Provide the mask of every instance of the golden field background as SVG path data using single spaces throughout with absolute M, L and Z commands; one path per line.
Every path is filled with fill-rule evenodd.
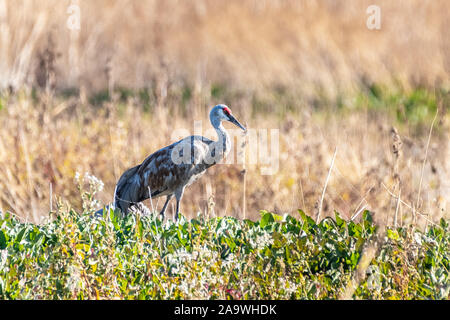
M 373 1 L 277 1 L 49 1 L 0 1 L 0 208 L 37 222 L 49 212 L 51 184 L 53 207 L 59 197 L 79 208 L 82 202 L 74 180 L 76 172 L 90 172 L 106 183 L 98 198 L 104 203 L 111 201 L 115 183 L 124 170 L 143 161 L 147 155 L 168 144 L 175 128 L 193 129 L 193 120 L 203 120 L 205 130 L 209 108 L 218 103 L 227 103 L 241 122 L 251 128 L 280 129 L 280 171 L 273 176 L 262 176 L 258 166 L 246 165 L 245 182 L 242 165 L 221 165 L 213 168 L 200 180 L 186 191 L 181 212 L 193 217 L 199 212 L 256 218 L 260 209 L 293 214 L 300 208 L 312 216 L 316 215 L 335 147 L 337 152 L 322 206 L 324 217 L 336 210 L 349 219 L 365 208 L 373 210 L 378 221 L 392 223 L 396 212 L 401 222 L 416 218 L 422 222 L 433 221 L 447 214 L 450 198 L 449 91 L 450 51 L 450 3 L 446 1 L 374 1 L 381 7 L 381 30 L 368 30 L 366 9 Z M 385 97 L 415 97 L 416 92 L 425 92 L 426 99 L 440 111 L 432 127 L 433 107 L 399 123 L 397 114 L 407 110 L 409 98 L 394 100 Z M 67 29 L 68 8 L 72 3 L 80 5 L 80 31 Z M 398 146 L 398 137 L 402 142 L 398 159 L 392 145 Z M 379 108 L 371 108 L 374 94 Z M 398 135 L 392 134 L 392 127 L 397 127 Z
M 163 91 L 184 82 L 190 83 L 197 92 L 207 91 L 211 83 L 224 82 L 236 88 L 248 90 L 261 90 L 270 85 L 293 87 L 305 94 L 315 94 L 318 87 L 332 94 L 362 82 L 399 82 L 403 85 L 433 85 L 447 80 L 450 67 L 449 4 L 446 0 L 426 1 L 354 1 L 350 4 L 344 1 L 260 1 L 250 0 L 238 1 L 118 0 L 79 1 L 59 0 L 34 1 L 30 0 L 9 1 L 1 0 L 0 5 L 0 29 L 1 49 L 0 56 L 1 84 L 19 86 L 36 82 L 45 83 L 39 67 L 49 46 L 55 58 L 50 67 L 56 74 L 55 85 L 60 88 L 83 87 L 87 90 L 104 89 L 109 79 L 112 84 L 130 87 L 145 87 L 156 86 Z M 382 18 L 381 30 L 368 30 L 366 8 L 373 4 L 380 5 Z M 68 9 L 72 3 L 80 6 L 80 31 L 73 31 L 66 26 L 70 16 Z

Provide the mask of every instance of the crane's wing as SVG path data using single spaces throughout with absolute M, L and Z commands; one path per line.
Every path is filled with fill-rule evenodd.
M 201 171 L 206 170 L 207 166 L 204 166 L 204 161 L 209 150 L 208 147 L 212 141 L 200 136 L 190 136 L 171 145 L 159 150 L 147 158 L 140 166 L 138 173 L 141 177 L 146 188 L 151 190 L 152 197 L 169 192 L 172 193 L 179 187 L 185 185 L 190 179 Z
M 212 141 L 203 137 L 197 136 L 191 136 L 159 150 L 151 155 L 140 165 L 127 170 L 121 177 L 117 183 L 115 200 L 116 206 L 120 208 L 122 212 L 127 213 L 130 206 L 149 198 L 151 193 L 151 197 L 171 194 L 179 187 L 187 184 L 194 177 L 198 175 L 211 165 L 204 164 L 204 160 L 209 145 Z M 174 154 L 178 159 L 182 157 L 189 151 L 188 157 L 190 160 L 179 163 L 174 160 Z

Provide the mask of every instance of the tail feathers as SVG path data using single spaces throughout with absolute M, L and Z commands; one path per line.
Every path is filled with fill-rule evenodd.
M 131 212 L 135 212 L 139 213 L 144 216 L 153 214 L 152 213 L 152 211 L 146 206 L 141 202 L 135 204 L 132 208 L 129 208 Z M 111 208 L 114 212 L 116 207 L 115 207 L 114 203 L 111 203 L 107 205 L 96 211 L 93 216 L 96 218 L 102 218 L 106 209 L 107 214 L 109 215 Z M 2 212 L 0 210 L 0 218 Z
M 117 184 L 115 194 L 114 196 L 115 206 L 119 208 L 124 214 L 128 214 L 128 209 L 133 205 L 141 201 L 142 195 L 143 197 L 141 179 L 138 172 L 140 166 L 136 166 L 124 172 Z

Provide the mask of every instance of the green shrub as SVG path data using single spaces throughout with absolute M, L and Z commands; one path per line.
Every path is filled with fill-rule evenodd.
M 153 216 L 130 215 L 123 219 L 113 211 L 105 212 L 102 217 L 94 218 L 90 211 L 79 213 L 71 209 L 60 209 L 55 218 L 40 226 L 19 222 L 14 216 L 7 214 L 0 219 L 0 299 L 7 299 L 198 299 L 338 299 L 353 277 L 365 248 L 379 240 L 370 212 L 366 212 L 359 223 L 343 220 L 337 213 L 334 219 L 326 218 L 317 224 L 302 211 L 300 220 L 288 215 L 281 217 L 262 210 L 260 221 L 240 220 L 229 217 L 208 219 L 200 218 L 187 221 L 183 216 L 178 223 L 164 222 Z M 431 226 L 424 233 L 412 228 L 388 229 L 376 255 L 371 261 L 367 274 L 358 284 L 353 298 L 368 298 L 447 299 L 449 294 L 449 224 L 442 219 L 440 226 Z

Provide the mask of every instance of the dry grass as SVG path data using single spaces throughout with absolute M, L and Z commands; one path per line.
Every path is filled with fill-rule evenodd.
M 241 216 L 245 202 L 247 217 L 255 218 L 259 209 L 294 213 L 299 208 L 316 215 L 335 146 L 338 150 L 321 208 L 323 217 L 337 210 L 348 218 L 357 216 L 363 207 L 374 210 L 379 221 L 392 224 L 395 215 L 402 224 L 416 214 L 421 221 L 423 212 L 433 221 L 446 213 L 445 204 L 450 201 L 448 118 L 443 111 L 439 116 L 440 132 L 432 133 L 430 145 L 426 148 L 430 121 L 423 120 L 427 130 L 417 133 L 406 125 L 398 130 L 403 143 L 401 158 L 392 152 L 394 118 L 388 113 L 367 111 L 366 107 L 347 114 L 336 112 L 336 101 L 351 107 L 359 93 L 379 82 L 409 92 L 419 87 L 448 89 L 450 65 L 449 6 L 448 1 L 377 1 L 382 9 L 382 29 L 370 32 L 365 25 L 368 0 L 350 6 L 338 1 L 229 1 L 225 2 L 211 1 L 81 1 L 81 29 L 73 32 L 66 27 L 68 1 L 0 1 L 0 85 L 3 89 L 0 102 L 0 206 L 37 222 L 49 209 L 50 183 L 53 194 L 79 206 L 81 202 L 73 180 L 75 173 L 89 171 L 106 183 L 100 199 L 106 203 L 112 198 L 115 183 L 123 170 L 142 161 L 148 154 L 170 143 L 173 128 L 193 129 L 193 120 L 207 121 L 207 111 L 214 103 L 227 102 L 241 120 L 252 128 L 280 128 L 280 171 L 274 176 L 260 176 L 259 167 L 246 164 L 246 189 L 244 201 L 242 165 L 223 165 L 215 167 L 186 193 L 182 211 L 189 215 L 214 209 L 215 214 Z M 135 96 L 122 100 L 115 96 L 100 107 L 87 99 L 106 87 L 111 94 L 118 86 L 145 91 L 145 102 Z M 69 90 L 75 94 L 67 98 L 55 95 Z M 417 203 L 418 189 L 422 200 Z
M 338 150 L 321 208 L 323 217 L 336 210 L 349 219 L 364 207 L 379 212 L 380 221 L 392 224 L 398 200 L 394 197 L 398 192 L 396 175 L 401 178 L 401 200 L 405 202 L 399 221 L 411 220 L 413 216 L 408 206 L 415 205 L 420 182 L 422 185 L 422 201 L 417 211 L 433 214 L 432 221 L 444 215 L 448 174 L 445 144 L 449 140 L 444 132 L 432 137 L 422 180 L 421 171 L 428 135 L 410 138 L 404 128 L 402 156 L 398 163 L 391 149 L 391 124 L 395 121 L 386 115 L 361 111 L 344 117 L 327 113 L 305 113 L 289 113 L 285 118 L 261 114 L 251 117 L 239 114 L 239 118 L 245 120 L 250 128 L 280 128 L 280 169 L 275 175 L 261 176 L 261 165 L 246 164 L 246 195 L 247 217 L 254 219 L 261 208 L 279 213 L 288 212 L 294 214 L 298 208 L 316 215 L 335 146 Z M 160 108 L 151 113 L 144 112 L 142 107 L 131 100 L 123 106 L 119 103 L 106 103 L 104 108 L 97 110 L 94 106 L 81 104 L 77 98 L 35 102 L 28 95 L 20 94 L 5 99 L 7 106 L 0 113 L 2 136 L 0 144 L 0 181 L 2 206 L 30 219 L 37 220 L 49 210 L 50 183 L 54 194 L 80 207 L 82 203 L 74 182 L 75 172 L 89 172 L 106 182 L 100 200 L 107 204 L 112 198 L 115 183 L 125 169 L 141 162 L 150 153 L 172 142 L 172 128 L 185 128 L 193 133 L 193 120 L 202 120 L 207 123 L 207 108 L 198 108 L 194 115 L 184 116 L 174 107 Z M 183 201 L 183 212 L 190 216 L 206 211 L 213 206 L 216 215 L 242 216 L 244 181 L 242 165 L 232 164 L 212 167 L 205 177 L 189 188 Z M 153 205 L 163 205 L 154 201 Z
M 127 87 L 157 87 L 162 95 L 172 87 L 188 84 L 198 93 L 208 91 L 211 84 L 224 82 L 237 88 L 258 91 L 273 85 L 295 88 L 312 99 L 318 89 L 334 94 L 363 82 L 398 82 L 407 87 L 448 82 L 450 66 L 450 39 L 445 32 L 450 29 L 448 13 L 450 9 L 449 1 L 376 1 L 381 8 L 382 20 L 381 30 L 371 31 L 366 28 L 366 9 L 374 1 L 359 1 L 350 5 L 343 1 L 324 0 L 320 1 L 210 1 L 202 0 L 190 2 L 152 0 L 144 1 L 133 0 L 63 1 L 56 0 L 36 1 L 25 0 L 17 1 L 0 0 L 0 84 L 4 87 L 10 85 L 17 87 L 39 81 L 42 86 L 46 84 L 40 68 L 49 54 L 46 50 L 50 44 L 55 60 L 51 65 L 57 88 L 83 87 L 87 90 L 103 89 L 109 85 L 121 85 Z M 79 3 L 81 10 L 80 31 L 71 31 L 66 26 L 69 15 L 66 10 L 71 3 Z

